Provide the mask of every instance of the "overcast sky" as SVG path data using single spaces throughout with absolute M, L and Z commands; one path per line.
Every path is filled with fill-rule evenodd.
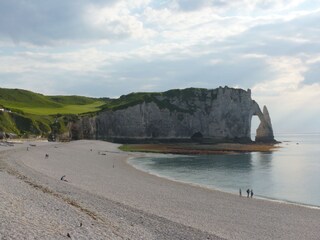
M 56 0 L 49 1 L 37 0 L 0 0 L 0 87 L 26 89 L 45 94 L 80 95 L 99 97 L 115 97 L 132 92 L 145 91 L 163 91 L 174 88 L 198 87 L 213 88 L 224 86 L 252 89 L 252 97 L 262 106 L 267 105 L 273 122 L 275 133 L 301 133 L 320 132 L 320 1 L 316 0 L 151 0 Z

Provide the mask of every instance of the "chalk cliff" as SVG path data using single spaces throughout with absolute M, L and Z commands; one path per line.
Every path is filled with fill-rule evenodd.
M 126 104 L 115 107 L 108 107 L 103 111 L 94 116 L 83 116 L 76 122 L 70 125 L 70 135 L 72 139 L 101 139 L 119 142 L 167 141 L 187 141 L 218 142 L 226 141 L 243 142 L 247 142 L 251 141 L 250 137 L 252 116 L 257 114 L 261 123 L 257 130 L 256 141 L 263 142 L 274 142 L 274 137 L 270 117 L 266 106 L 262 111 L 257 103 L 251 99 L 251 91 L 224 87 L 220 87 L 212 90 L 191 88 L 182 90 L 172 90 L 162 93 L 155 93 L 143 95 L 133 94 L 121 97 L 119 101 L 122 99 Z M 137 95 L 139 100 L 131 101 L 126 101 Z

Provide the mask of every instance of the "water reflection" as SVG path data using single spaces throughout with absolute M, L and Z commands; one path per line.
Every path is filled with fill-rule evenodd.
M 244 187 L 252 187 L 251 180 L 252 182 L 252 169 L 254 165 L 253 160 L 253 154 L 235 154 L 229 155 L 189 156 L 180 156 L 173 158 L 136 159 L 134 164 L 139 165 L 146 170 L 170 177 L 177 180 L 202 184 L 216 188 L 232 190 Z
M 206 170 L 211 169 L 236 170 L 245 170 L 249 171 L 252 166 L 252 154 L 235 154 L 231 155 L 227 155 L 211 155 L 189 156 L 178 156 L 174 158 L 155 158 L 147 160 L 152 163 L 154 168 L 160 168 L 162 169 L 170 167 L 185 169 L 201 170 L 206 169 Z
M 258 152 L 260 153 L 252 153 L 254 154 L 258 164 L 261 168 L 266 169 L 270 169 L 272 165 L 273 152 L 272 154 L 272 152 L 268 153 L 262 153 Z

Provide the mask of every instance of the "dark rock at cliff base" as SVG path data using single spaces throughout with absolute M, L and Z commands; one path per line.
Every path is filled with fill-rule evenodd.
M 251 132 L 251 120 L 253 115 L 257 115 L 261 123 L 257 130 L 256 141 L 263 142 L 275 142 L 270 117 L 266 107 L 264 107 L 263 112 L 255 101 L 251 99 L 251 91 L 224 87 L 220 87 L 216 89 L 198 89 L 192 88 L 181 90 L 172 90 L 162 93 L 135 93 L 124 96 L 116 100 L 114 104 L 109 106 L 95 116 L 83 116 L 77 121 L 71 124 L 69 134 L 72 139 L 98 139 L 119 142 L 188 142 L 192 141 L 197 142 L 251 142 L 250 134 Z

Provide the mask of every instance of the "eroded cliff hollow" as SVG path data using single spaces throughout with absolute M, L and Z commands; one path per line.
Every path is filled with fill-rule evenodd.
M 266 106 L 262 112 L 257 103 L 251 99 L 251 91 L 224 87 L 220 87 L 212 90 L 191 88 L 182 90 L 172 90 L 162 93 L 136 93 L 120 97 L 95 116 L 84 116 L 70 126 L 70 135 L 72 139 L 100 139 L 118 142 L 168 141 L 187 141 L 220 142 L 224 141 L 245 142 L 251 141 L 250 137 L 252 116 L 257 115 L 261 122 L 257 132 L 256 140 L 262 142 L 274 142 L 274 137 L 270 118 Z

